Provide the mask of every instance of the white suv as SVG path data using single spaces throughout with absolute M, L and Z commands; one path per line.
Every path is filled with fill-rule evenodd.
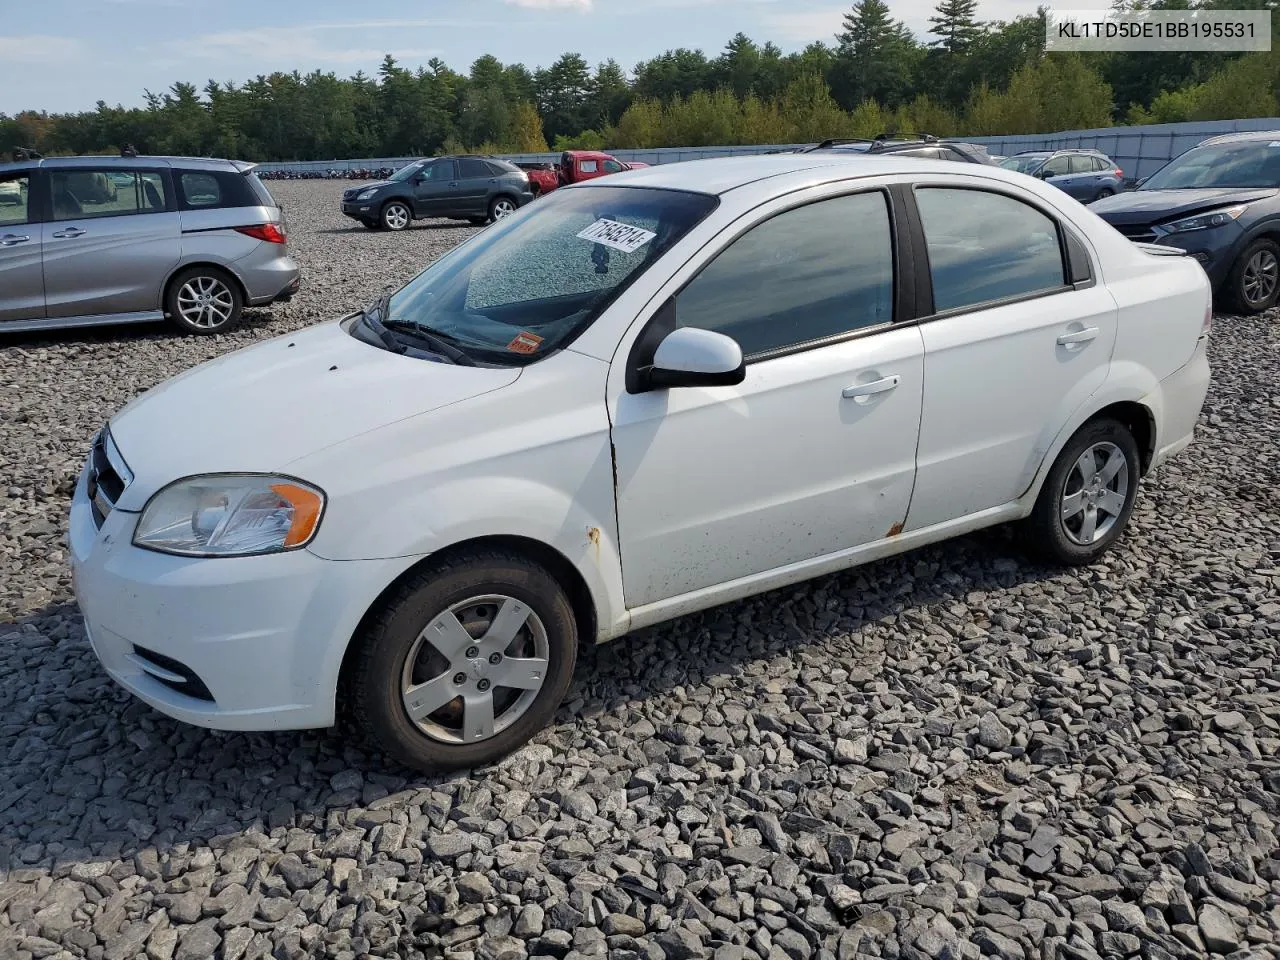
M 205 727 L 250 730 L 330 726 L 341 709 L 399 759 L 425 767 L 487 763 L 523 743 L 547 723 L 570 684 L 577 649 L 672 617 L 1006 521 L 1021 521 L 1032 544 L 1055 562 L 1090 563 L 1122 535 L 1142 475 L 1189 443 L 1207 389 L 1210 290 L 1202 268 L 1176 251 L 1136 246 L 1054 187 L 993 167 L 920 160 L 804 154 L 685 163 L 627 173 L 558 191 L 469 240 L 370 310 L 225 356 L 151 390 L 116 415 L 97 440 L 74 497 L 69 528 L 77 594 L 97 656 L 117 681 L 162 712 Z

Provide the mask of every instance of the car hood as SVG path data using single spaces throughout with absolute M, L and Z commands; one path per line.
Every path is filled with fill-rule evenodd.
M 352 337 L 335 321 L 245 348 L 201 365 L 159 385 L 132 401 L 109 421 L 112 438 L 135 478 L 116 505 L 123 510 L 140 510 L 152 494 L 175 479 L 207 473 L 240 472 L 287 472 L 292 461 L 400 420 L 424 414 L 510 385 L 520 376 L 520 369 L 457 366 L 393 354 Z
M 1276 195 L 1277 190 L 1266 188 L 1215 188 L 1201 189 L 1141 190 L 1122 193 L 1089 204 L 1089 209 L 1113 225 L 1147 224 L 1236 203 L 1251 202 Z
M 354 195 L 366 190 L 380 188 L 388 186 L 394 183 L 394 181 L 386 180 L 362 184 L 356 187 L 349 188 L 344 192 Z

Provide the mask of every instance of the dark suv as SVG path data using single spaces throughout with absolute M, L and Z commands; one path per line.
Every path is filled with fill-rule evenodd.
M 826 140 L 800 152 L 863 153 L 878 155 L 906 156 L 990 165 L 996 163 L 984 146 L 961 141 L 945 140 L 926 134 L 915 136 L 894 136 L 882 135 L 872 139 L 855 138 Z
M 471 156 L 452 156 L 419 160 L 399 169 L 390 179 L 345 190 L 342 199 L 342 213 L 370 227 L 398 231 L 406 229 L 413 219 L 434 218 L 464 219 L 478 225 L 504 218 L 534 199 L 528 175 L 512 163 L 491 157 Z
M 1225 135 L 1208 139 L 1177 157 L 1139 184 L 1136 190 L 1091 204 L 1090 209 L 1133 241 L 1182 248 L 1202 264 L 1218 294 L 1236 311 L 1255 314 L 1274 306 L 1280 296 L 1280 130 Z

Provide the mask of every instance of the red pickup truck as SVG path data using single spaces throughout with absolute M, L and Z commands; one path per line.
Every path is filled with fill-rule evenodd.
M 519 163 L 520 168 L 528 173 L 531 188 L 536 196 L 549 192 L 563 186 L 627 170 L 648 167 L 643 163 L 626 163 L 604 152 L 584 151 L 567 151 L 562 154 L 558 164 L 544 163 Z

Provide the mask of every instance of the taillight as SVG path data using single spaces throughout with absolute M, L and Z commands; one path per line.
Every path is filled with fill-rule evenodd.
M 286 243 L 286 233 L 283 226 L 274 223 L 235 227 L 236 232 L 268 242 L 282 244 Z
M 1114 171 L 1114 175 L 1118 178 L 1123 178 L 1124 173 L 1122 169 L 1116 168 Z

